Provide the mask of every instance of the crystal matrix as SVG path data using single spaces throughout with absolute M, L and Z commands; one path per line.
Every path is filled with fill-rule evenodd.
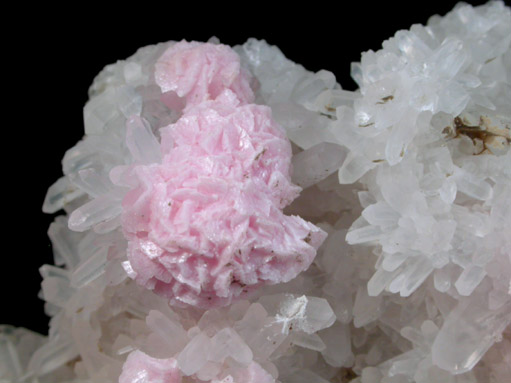
M 381 51 L 363 53 L 361 62 L 352 65 L 352 75 L 361 88 L 353 93 L 343 90 L 329 71 L 313 73 L 286 59 L 277 48 L 253 39 L 233 48 L 240 65 L 212 65 L 210 70 L 193 69 L 194 81 L 153 76 L 163 67 L 181 68 L 189 54 L 198 65 L 205 57 L 192 52 L 200 43 L 181 50 L 173 42 L 142 48 L 134 56 L 107 67 L 95 80 L 84 110 L 86 138 L 66 153 L 63 163 L 64 176 L 50 188 L 44 210 L 83 211 L 76 221 L 81 232 L 69 231 L 68 216 L 58 217 L 49 230 L 58 266 L 42 266 L 42 292 L 51 321 L 49 337 L 5 326 L 0 335 L 0 378 L 8 382 L 112 382 L 133 383 L 135 379 L 222 383 L 261 382 L 303 383 L 316 382 L 395 383 L 479 382 L 500 383 L 511 380 L 511 161 L 511 47 L 511 11 L 499 1 L 478 7 L 461 4 L 444 17 L 433 16 L 426 26 L 415 25 L 384 42 Z M 179 126 L 183 113 L 200 118 L 202 101 L 216 106 L 220 83 L 241 101 L 229 107 L 229 115 L 253 102 L 249 109 L 271 108 L 271 118 L 284 129 L 293 146 L 291 181 L 304 189 L 285 211 L 287 216 L 298 215 L 329 234 L 309 268 L 288 282 L 264 286 L 227 306 L 208 309 L 170 306 L 167 298 L 141 286 L 126 276 L 137 272 L 127 260 L 127 242 L 119 227 L 123 218 L 122 198 L 137 187 L 127 170 L 134 165 L 146 167 L 161 160 L 159 150 L 168 132 L 168 148 L 174 148 L 176 137 L 164 127 Z M 171 47 L 180 52 L 176 64 L 155 65 L 168 60 Z M 200 102 L 189 107 L 196 94 Z M 221 81 L 208 81 L 218 75 Z

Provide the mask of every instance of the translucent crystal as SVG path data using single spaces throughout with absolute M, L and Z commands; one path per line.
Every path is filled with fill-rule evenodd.
M 185 331 L 182 327 L 180 323 L 176 323 L 172 320 L 168 318 L 158 311 L 152 310 L 146 318 L 146 322 L 149 328 L 156 333 L 158 337 L 164 341 L 166 345 L 165 350 L 170 356 L 174 355 L 184 347 L 189 342 Z
M 353 359 L 350 338 L 350 330 L 348 325 L 337 323 L 329 328 L 322 331 L 321 334 L 321 338 L 324 342 L 326 347 L 322 352 L 322 354 L 328 364 L 337 367 L 349 366 Z
M 127 145 L 134 159 L 137 163 L 144 164 L 157 163 L 161 162 L 161 157 L 160 146 L 149 125 L 148 122 L 136 116 L 132 116 L 126 121 L 127 129 L 126 135 L 127 139 Z
M 106 194 L 89 202 L 73 212 L 69 219 L 69 227 L 75 231 L 84 231 L 99 223 L 116 217 L 122 211 L 119 199 L 117 195 L 112 195 Z
M 229 356 L 241 364 L 247 365 L 252 361 L 253 355 L 251 350 L 237 333 L 233 329 L 225 328 L 217 333 L 211 340 L 211 346 L 208 358 L 209 360 L 217 362 L 222 362 Z
M 44 213 L 54 213 L 63 208 L 66 204 L 83 195 L 83 191 L 73 186 L 70 182 L 68 178 L 63 177 L 58 180 L 49 188 L 44 201 L 43 208 Z
M 432 347 L 433 362 L 440 367 L 454 374 L 459 374 L 471 370 L 482 357 L 487 350 L 499 339 L 499 335 L 511 322 L 511 302 L 492 312 L 481 302 L 476 303 L 465 301 L 459 303 L 457 307 L 450 313 L 436 338 Z
M 178 364 L 184 375 L 188 376 L 193 374 L 200 370 L 208 361 L 208 351 L 211 346 L 211 339 L 202 333 L 200 333 L 192 339 L 189 342 L 186 346 L 180 353 L 177 358 Z
M 485 270 L 483 268 L 476 266 L 472 266 L 467 268 L 466 268 L 455 283 L 455 285 L 460 295 L 467 296 L 471 294 L 477 286 L 482 280 L 486 274 Z
M 50 213 L 65 210 L 48 229 L 56 264 L 40 267 L 45 312 L 50 318 L 48 338 L 24 329 L 0 326 L 0 382 L 5 383 L 130 383 L 155 381 L 197 383 L 315 383 L 338 382 L 369 383 L 501 383 L 511 381 L 511 111 L 511 11 L 501 0 L 475 7 L 461 3 L 445 16 L 432 16 L 426 25 L 416 24 L 383 42 L 381 49 L 362 52 L 360 63 L 352 63 L 352 76 L 360 88 L 354 92 L 343 90 L 330 71 L 311 72 L 286 58 L 279 48 L 254 39 L 231 49 L 212 37 L 203 56 L 200 42 L 172 41 L 141 48 L 133 56 L 105 67 L 94 80 L 84 110 L 85 137 L 65 153 L 62 163 L 63 176 L 49 188 L 42 210 Z M 263 219 L 286 206 L 286 217 L 301 229 L 291 232 L 276 219 Z M 180 153 L 182 142 L 191 142 L 197 151 Z M 229 112 L 248 103 L 255 103 L 240 115 Z M 240 131 L 265 139 L 260 147 Z M 218 201 L 223 197 L 232 214 L 223 214 Z M 283 196 L 282 187 L 292 181 L 299 185 Z M 199 169 L 205 170 L 200 178 L 179 178 L 182 174 L 192 175 Z M 205 301 L 202 308 L 191 307 L 198 295 Z M 246 153 L 244 161 L 231 161 L 235 153 Z M 212 210 L 205 216 L 202 204 L 207 202 Z M 125 238 L 129 229 L 137 249 Z M 174 184 L 183 184 L 178 193 L 170 192 Z M 263 228 L 256 237 L 250 236 L 255 227 Z M 285 165 L 277 154 L 288 153 Z M 228 291 L 239 300 L 230 304 Z M 277 135 L 264 132 L 271 125 Z
M 293 157 L 293 181 L 302 188 L 306 188 L 321 181 L 337 170 L 341 165 L 346 156 L 346 152 L 341 146 L 331 143 L 321 143 L 299 153 Z

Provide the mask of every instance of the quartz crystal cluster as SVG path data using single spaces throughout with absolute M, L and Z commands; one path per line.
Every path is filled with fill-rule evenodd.
M 42 265 L 42 297 L 51 320 L 48 337 L 10 326 L 0 326 L 0 382 L 16 383 L 437 383 L 503 383 L 511 380 L 511 10 L 499 1 L 476 7 L 460 3 L 445 17 L 433 16 L 426 26 L 415 25 L 384 42 L 381 50 L 362 53 L 361 62 L 352 65 L 352 75 L 360 88 L 354 92 L 343 90 L 330 71 L 311 72 L 287 59 L 278 48 L 254 39 L 230 49 L 213 38 L 207 43 L 171 42 L 143 48 L 128 59 L 106 67 L 94 81 L 84 110 L 85 138 L 63 156 L 63 177 L 50 187 L 43 208 L 48 213 L 65 210 L 49 228 L 56 265 Z

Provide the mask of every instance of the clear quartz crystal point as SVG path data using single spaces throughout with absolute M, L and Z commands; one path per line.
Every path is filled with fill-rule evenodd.
M 89 229 L 95 225 L 105 221 L 110 220 L 118 216 L 122 210 L 120 203 L 119 196 L 112 194 L 105 194 L 89 202 L 73 212 L 69 219 L 69 226 L 71 230 L 82 232 Z
M 223 362 L 228 357 L 230 357 L 243 365 L 247 365 L 252 361 L 253 353 L 243 340 L 236 332 L 236 331 L 230 328 L 226 328 L 219 331 L 211 340 L 211 345 L 208 359 L 215 362 Z
M 490 311 L 482 298 L 477 302 L 466 300 L 460 303 L 448 316 L 437 336 L 432 347 L 432 356 L 434 364 L 454 374 L 459 374 L 469 371 L 477 364 L 488 349 L 499 339 L 502 332 L 511 322 L 511 300 L 498 310 Z
M 305 189 L 306 188 L 315 184 L 326 178 L 333 173 L 339 168 L 346 157 L 347 153 L 345 148 L 334 143 L 324 142 L 303 151 L 294 156 L 292 161 L 293 167 L 293 182 Z
M 43 205 L 43 212 L 48 213 L 54 213 L 63 208 L 66 204 L 83 195 L 84 195 L 83 191 L 71 184 L 71 183 L 67 177 L 62 177 L 55 182 L 48 190 Z
M 22 371 L 18 355 L 16 350 L 13 344 L 7 339 L 0 339 L 0 381 L 10 379 L 19 379 L 22 373 Z
M 154 135 L 148 122 L 137 116 L 133 116 L 128 119 L 126 124 L 127 130 L 126 135 L 127 145 L 134 159 L 137 163 L 144 164 L 159 163 L 161 160 L 160 144 Z
M 193 374 L 200 370 L 208 361 L 208 352 L 211 346 L 211 339 L 204 333 L 201 332 L 194 337 L 193 337 L 177 357 L 178 364 L 185 377 Z
M 146 322 L 149 328 L 153 331 L 156 336 L 164 341 L 166 348 L 166 352 L 171 355 L 175 354 L 184 348 L 188 342 L 186 333 L 180 323 L 177 323 L 164 315 L 160 312 L 155 310 L 151 310 L 146 318 Z
M 76 347 L 72 342 L 72 338 L 64 339 L 53 339 L 37 350 L 33 355 L 28 365 L 27 370 L 40 375 L 44 375 L 53 371 L 65 363 L 75 358 L 78 354 Z

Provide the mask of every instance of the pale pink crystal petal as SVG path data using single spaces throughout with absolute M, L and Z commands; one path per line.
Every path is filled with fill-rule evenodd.
M 156 359 L 138 350 L 137 350 L 130 353 L 122 368 L 122 372 L 119 378 L 119 383 L 181 383 L 181 374 L 177 366 L 177 362 L 174 358 L 164 359 Z
M 220 94 L 227 90 L 233 92 L 244 104 L 254 101 L 254 95 L 250 85 L 251 77 L 249 73 L 241 67 L 239 56 L 228 46 L 217 44 L 180 41 L 169 47 L 155 64 L 155 79 L 163 93 L 171 91 L 176 92 L 178 96 L 186 98 L 188 107 L 209 100 L 217 98 Z
M 252 362 L 247 368 L 241 369 L 235 372 L 233 378 L 233 383 L 275 383 L 275 379 L 265 370 L 256 362 Z

